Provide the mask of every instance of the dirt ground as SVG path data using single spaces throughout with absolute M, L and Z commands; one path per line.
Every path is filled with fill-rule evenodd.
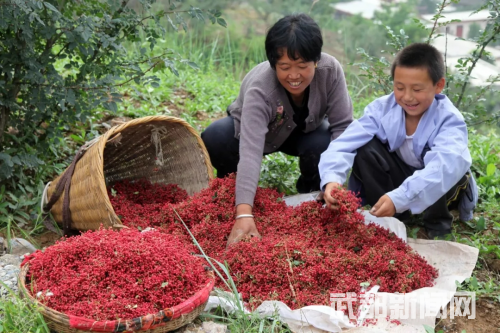
M 449 307 L 446 319 L 438 320 L 436 321 L 437 325 L 435 331 L 443 330 L 443 332 L 455 333 L 461 333 L 465 331 L 467 333 L 500 333 L 500 304 L 489 299 L 479 299 L 476 303 L 476 319 L 468 319 L 464 317 L 456 317 L 450 320 Z

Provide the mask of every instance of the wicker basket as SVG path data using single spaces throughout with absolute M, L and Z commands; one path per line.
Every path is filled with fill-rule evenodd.
M 115 213 L 108 197 L 106 187 L 118 181 L 144 178 L 153 183 L 176 184 L 187 191 L 190 195 L 208 186 L 210 180 L 214 178 L 212 166 L 204 144 L 197 132 L 183 119 L 165 116 L 153 116 L 132 120 L 112 128 L 103 135 L 85 146 L 78 152 L 73 164 L 61 175 L 51 182 L 48 188 L 48 196 L 54 203 L 48 206 L 56 222 L 71 225 L 71 229 L 84 230 L 97 230 L 101 224 L 105 227 L 122 227 L 121 221 Z M 57 185 L 61 180 L 60 189 L 67 180 L 69 187 L 59 196 L 50 197 L 58 190 Z M 66 199 L 65 193 L 70 193 Z
M 41 303 L 30 294 L 26 286 L 26 278 L 29 268 L 29 264 L 25 264 L 21 269 L 19 280 L 20 291 L 23 297 L 27 297 L 38 307 L 50 330 L 59 333 L 88 333 L 89 331 L 98 332 L 138 332 L 159 333 L 170 332 L 194 321 L 204 309 L 215 283 L 214 275 L 212 271 L 207 271 L 208 278 L 204 288 L 182 303 L 171 308 L 163 310 L 156 314 L 152 314 L 128 320 L 103 321 L 97 322 L 93 320 L 76 317 L 71 317 L 48 307 Z

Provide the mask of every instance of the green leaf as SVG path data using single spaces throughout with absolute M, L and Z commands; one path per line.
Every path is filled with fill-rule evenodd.
M 22 211 L 18 211 L 15 213 L 21 216 L 27 220 L 31 219 L 30 218 L 28 214 L 26 212 Z
M 112 101 L 108 103 L 106 103 L 107 105 L 108 110 L 109 110 L 116 113 L 118 110 L 116 102 Z
M 10 167 L 13 167 L 14 164 L 12 160 L 11 156 L 5 153 L 0 153 L 0 161 L 4 161 L 5 164 Z
M 18 202 L 19 200 L 13 193 L 9 192 L 7 193 L 14 202 Z
M 492 176 L 495 172 L 497 169 L 495 165 L 493 164 L 489 164 L 487 165 L 486 174 L 488 176 Z
M 72 140 L 78 143 L 83 143 L 85 140 L 78 136 L 74 134 L 71 134 L 70 136 Z
M 91 38 L 93 33 L 92 30 L 87 27 L 85 27 L 81 33 L 82 38 L 86 41 L 87 41 Z M 87 54 L 87 51 L 81 53 L 86 54 Z
M 188 65 L 192 68 L 198 70 L 201 68 L 194 62 L 188 61 L 187 64 Z
M 425 325 L 423 325 L 426 332 L 427 333 L 435 333 L 435 329 L 429 326 L 424 324 Z
M 76 99 L 75 93 L 74 93 L 73 89 L 69 89 L 67 90 L 66 101 L 71 105 L 75 105 Z
M 227 23 L 226 23 L 225 19 L 224 19 L 220 17 L 217 18 L 217 23 L 222 26 L 225 27 L 227 27 Z
M 391 261 L 388 263 L 393 264 L 396 262 L 394 260 L 389 260 Z
M 14 164 L 21 165 L 22 163 L 21 159 L 17 156 L 13 156 L 12 159 L 12 161 Z
M 48 9 L 56 13 L 60 14 L 60 12 L 51 4 L 47 2 L 44 2 L 43 5 Z
M 177 69 L 176 70 L 175 66 L 171 65 L 168 67 L 171 72 L 178 77 L 179 77 L 179 73 Z
M 476 226 L 476 231 L 484 231 L 486 228 L 486 222 L 484 217 L 480 217 L 477 221 Z
M 27 220 L 22 218 L 18 216 L 14 216 L 14 220 L 18 222 L 19 223 L 26 223 L 27 221 Z
M 411 273 L 406 277 L 410 279 L 411 278 L 415 275 L 414 274 L 413 272 Z
M 360 285 L 361 287 L 366 288 L 370 286 L 370 282 L 366 281 L 367 282 L 361 282 Z
M 472 276 L 469 281 L 469 282 L 471 286 L 474 290 L 477 290 L 479 286 L 477 279 L 475 276 Z
M 162 288 L 166 288 L 164 287 L 168 286 L 169 282 L 163 282 L 161 285 Z
M 178 28 L 177 27 L 172 20 L 168 14 L 167 16 L 167 20 L 171 26 L 175 31 L 178 31 Z

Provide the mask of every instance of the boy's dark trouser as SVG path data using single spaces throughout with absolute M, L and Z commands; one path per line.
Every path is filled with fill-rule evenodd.
M 299 157 L 299 166 L 301 174 L 297 182 L 296 186 L 299 193 L 307 193 L 320 190 L 320 179 L 318 167 L 320 156 L 327 148 L 330 142 L 331 134 L 328 130 L 328 123 L 325 119 L 320 127 L 313 132 L 303 133 L 302 131 L 294 130 L 283 144 L 276 150 L 289 155 Z M 227 116 L 212 123 L 201 135 L 210 157 L 212 164 L 217 170 L 217 177 L 222 178 L 229 174 L 237 171 L 237 167 L 239 160 L 239 140 L 235 138 L 234 120 L 231 116 Z
M 363 190 L 361 194 L 366 200 L 366 203 L 372 206 L 385 194 L 393 190 L 401 185 L 405 179 L 412 175 L 416 169 L 403 162 L 395 152 L 389 152 L 386 146 L 378 139 L 374 138 L 367 144 L 357 150 L 357 154 L 355 158 L 351 177 L 354 176 L 363 183 Z M 425 210 L 423 218 L 426 229 L 436 231 L 443 233 L 450 233 L 453 217 L 449 211 L 449 207 L 456 205 L 468 183 L 468 175 L 464 175 L 460 181 L 432 205 Z

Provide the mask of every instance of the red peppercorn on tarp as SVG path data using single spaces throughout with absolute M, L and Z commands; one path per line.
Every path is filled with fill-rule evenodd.
M 423 325 L 434 327 L 438 311 L 449 303 L 456 291 L 455 281 L 462 282 L 471 275 L 478 258 L 478 249 L 462 244 L 447 241 L 414 239 L 409 239 L 408 243 L 416 253 L 425 258 L 434 267 L 439 271 L 439 275 L 434 282 L 434 286 L 418 289 L 406 294 L 399 294 L 379 292 L 372 295 L 375 301 L 368 309 L 366 315 L 359 325 L 341 311 L 336 311 L 333 306 L 315 305 L 293 310 L 281 301 L 265 301 L 254 311 L 262 316 L 273 316 L 277 311 L 280 319 L 296 332 L 322 333 L 326 332 L 379 333 L 383 332 L 398 333 L 426 332 Z M 398 234 L 405 230 L 405 225 L 395 218 L 377 218 L 367 212 L 363 212 L 367 224 L 373 222 Z M 228 313 L 235 306 L 222 297 L 210 296 L 206 311 L 221 305 Z M 314 195 L 285 198 L 285 202 L 292 204 L 298 204 L 304 201 L 314 199 Z M 469 316 L 473 313 L 467 313 L 463 310 L 459 310 L 460 314 Z

